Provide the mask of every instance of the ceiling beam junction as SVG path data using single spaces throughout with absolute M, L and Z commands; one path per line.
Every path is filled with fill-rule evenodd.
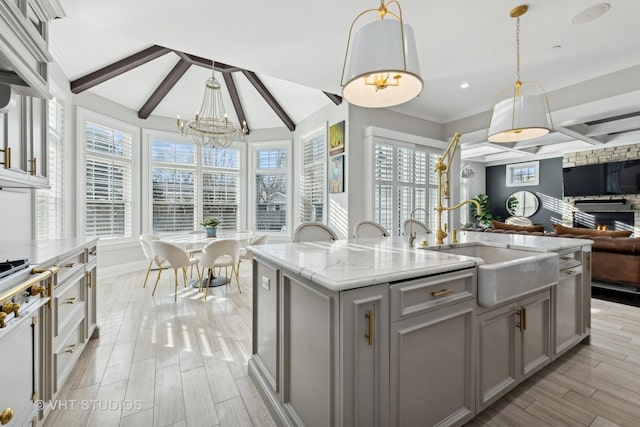
M 154 45 L 128 57 L 88 74 L 75 80 L 70 83 L 71 91 L 76 94 L 83 92 L 99 84 L 118 76 L 139 66 L 147 63 L 171 51 L 163 46 Z
M 603 142 L 591 137 L 585 135 L 572 129 L 566 127 L 558 126 L 553 128 L 554 130 L 575 139 L 580 140 L 587 143 L 591 145 L 599 145 L 603 144 Z

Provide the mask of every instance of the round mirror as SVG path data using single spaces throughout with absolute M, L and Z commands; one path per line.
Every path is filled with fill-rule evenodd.
M 539 201 L 536 195 L 529 191 L 518 191 L 511 194 L 507 199 L 506 204 L 506 208 L 510 215 L 515 216 L 530 217 L 536 213 L 539 207 Z

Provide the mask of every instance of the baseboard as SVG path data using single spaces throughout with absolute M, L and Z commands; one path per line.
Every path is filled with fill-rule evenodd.
M 145 260 L 105 267 L 98 268 L 98 278 L 111 278 L 123 274 L 144 271 L 147 269 L 149 262 Z

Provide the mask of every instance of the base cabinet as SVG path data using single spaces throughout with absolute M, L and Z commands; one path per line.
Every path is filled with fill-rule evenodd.
M 468 301 L 400 321 L 391 324 L 391 390 L 390 413 L 391 417 L 390 426 L 418 426 L 459 425 L 472 419 L 475 415 L 473 386 L 474 386 L 475 362 L 473 340 L 474 309 L 475 301 Z
M 341 421 L 343 426 L 388 426 L 389 379 L 389 286 L 384 284 L 342 292 L 340 296 L 341 338 L 340 372 L 342 403 Z
M 487 407 L 524 379 L 547 364 L 551 359 L 551 305 L 550 288 L 522 300 L 487 311 L 478 317 L 478 364 L 477 387 L 477 406 L 479 411 Z

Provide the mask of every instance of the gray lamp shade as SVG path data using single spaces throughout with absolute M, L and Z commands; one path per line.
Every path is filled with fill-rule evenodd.
M 407 24 L 403 24 L 404 44 L 401 35 L 400 21 L 393 19 L 385 19 L 372 22 L 362 27 L 355 33 L 352 43 L 351 54 L 347 61 L 346 83 L 343 88 L 343 96 L 349 103 L 363 107 L 378 108 L 393 106 L 409 101 L 418 95 L 424 87 L 420 72 L 413 29 Z M 386 76 L 388 72 L 388 86 L 384 88 L 379 88 L 372 84 L 365 84 L 366 77 L 370 83 L 376 75 Z M 402 52 L 403 46 L 405 50 L 406 68 Z M 395 79 L 399 85 L 395 87 Z
M 530 95 L 526 96 L 517 96 L 501 101 L 494 106 L 493 113 L 488 132 L 488 140 L 492 142 L 504 143 L 522 141 L 542 136 L 548 133 L 552 128 L 547 105 L 546 97 L 543 95 Z

